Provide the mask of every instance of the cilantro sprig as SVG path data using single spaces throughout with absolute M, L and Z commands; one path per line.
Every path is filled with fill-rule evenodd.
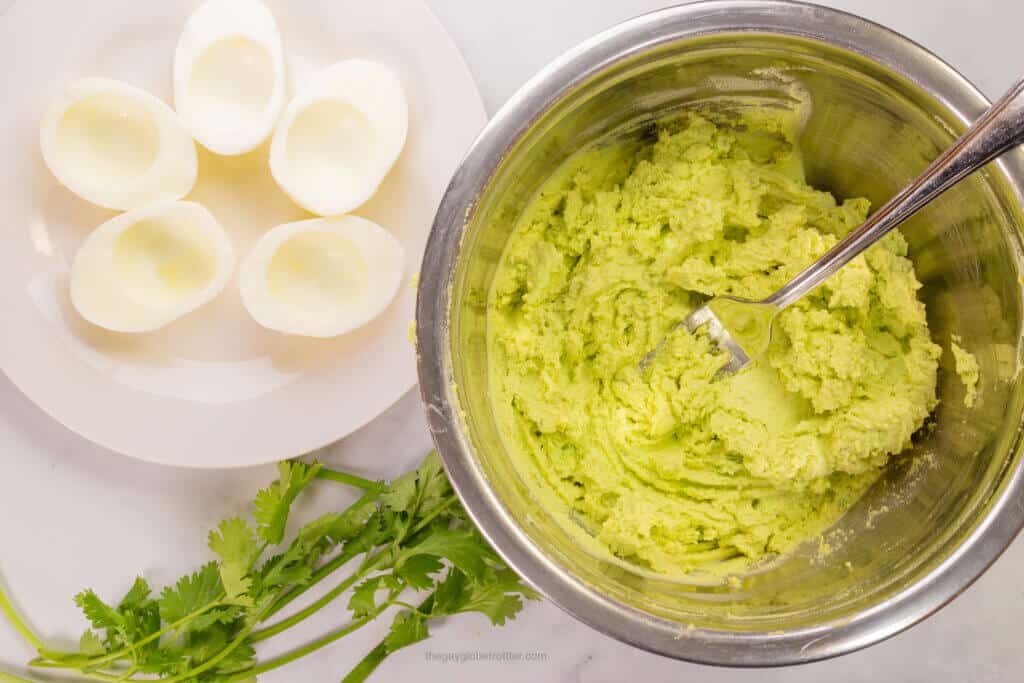
M 363 682 L 390 654 L 428 638 L 431 622 L 466 612 L 479 612 L 499 627 L 520 613 L 524 600 L 538 597 L 501 560 L 470 521 L 454 493 L 434 452 L 415 470 L 387 483 L 299 462 L 280 463 L 278 480 L 258 493 L 254 502 L 254 525 L 239 517 L 226 519 L 208 534 L 208 546 L 217 559 L 156 592 L 140 576 L 118 603 L 108 603 L 89 588 L 74 598 L 90 624 L 74 652 L 51 650 L 18 615 L 0 587 L 0 609 L 39 655 L 28 664 L 32 668 L 76 672 L 87 679 L 111 682 L 158 681 L 165 683 L 233 683 L 254 680 L 258 675 L 286 665 L 331 644 L 397 608 L 385 637 L 342 679 L 344 683 Z M 304 526 L 285 544 L 286 526 L 294 503 L 314 480 L 331 481 L 361 489 L 363 493 L 349 508 L 318 517 Z M 257 644 L 299 625 L 347 593 L 348 622 L 294 650 L 265 661 L 257 659 Z M 331 580 L 336 584 L 310 606 L 281 616 L 294 601 L 315 586 Z M 32 682 L 0 671 L 0 681 L 14 683 Z M 343 568 L 350 571 L 343 579 L 336 577 Z

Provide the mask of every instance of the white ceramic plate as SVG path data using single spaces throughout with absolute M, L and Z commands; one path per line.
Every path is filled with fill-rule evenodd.
M 0 65 L 4 72 L 4 95 L 0 115 L 0 367 L 31 400 L 70 429 L 114 451 L 154 462 L 194 467 L 231 467 L 262 463 L 307 452 L 342 437 L 371 420 L 415 384 L 415 354 L 407 338 L 416 293 L 407 285 L 384 314 L 366 327 L 331 341 L 289 337 L 260 328 L 242 309 L 236 282 L 207 307 L 152 335 L 116 335 L 87 324 L 69 305 L 68 268 L 76 249 L 90 230 L 114 214 L 81 201 L 59 186 L 41 162 L 37 126 L 48 101 L 74 78 L 101 75 L 129 81 L 170 102 L 173 53 L 183 22 L 200 0 L 91 0 L 18 0 L 0 19 Z M 462 155 L 487 118 L 477 90 L 460 54 L 438 21 L 421 0 L 266 0 L 278 20 L 294 74 L 292 87 L 314 70 L 343 58 L 366 57 L 395 67 L 402 79 L 410 105 L 410 131 L 403 154 L 374 199 L 355 212 L 391 230 L 407 249 L 406 282 L 417 272 L 435 208 Z M 263 232 L 277 224 L 306 217 L 273 183 L 266 162 L 268 144 L 251 155 L 219 159 L 200 148 L 200 180 L 190 198 L 205 204 L 227 228 L 240 258 Z

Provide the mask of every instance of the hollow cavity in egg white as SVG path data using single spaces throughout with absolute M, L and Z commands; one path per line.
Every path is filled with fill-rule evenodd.
M 401 245 L 390 233 L 370 221 L 352 215 L 328 219 L 314 219 L 281 225 L 268 232 L 257 244 L 241 265 L 239 282 L 243 303 L 254 319 L 262 326 L 289 334 L 316 337 L 334 337 L 358 328 L 380 315 L 394 298 L 400 285 L 404 263 L 404 253 Z
M 209 302 L 224 289 L 234 269 L 234 254 L 226 233 L 208 210 L 194 202 L 171 202 L 152 205 L 120 215 L 96 228 L 85 241 L 74 258 L 71 270 L 71 297 L 73 305 L 85 319 L 101 327 L 119 332 L 143 332 L 156 330 Z
M 366 294 L 368 283 L 368 264 L 356 246 L 349 240 L 333 232 L 312 231 L 297 234 L 281 244 L 270 259 L 267 270 L 267 292 L 283 306 L 292 306 L 312 318 L 320 320 L 343 313 L 355 312 L 360 298 Z
M 290 127 L 285 154 L 285 171 L 291 183 L 302 188 L 301 192 L 326 197 L 335 192 L 342 196 L 353 197 L 367 196 L 371 191 L 370 184 L 384 162 L 381 157 L 383 149 L 373 125 L 362 112 L 343 101 L 324 101 L 313 104 L 296 116 Z
M 217 268 L 216 249 L 205 233 L 188 228 L 184 230 L 180 220 L 157 217 L 136 223 L 119 235 L 114 244 L 113 259 L 117 278 L 127 287 L 131 296 L 140 301 L 153 302 L 163 307 L 177 306 L 205 288 L 213 280 Z
M 344 214 L 366 202 L 375 192 L 398 158 L 405 143 L 408 129 L 408 107 L 400 80 L 390 68 L 367 60 L 347 60 L 333 65 L 313 76 L 287 106 L 275 131 L 270 154 L 271 172 L 279 185 L 298 205 L 315 214 L 325 216 Z
M 158 129 L 149 110 L 135 99 L 116 94 L 88 96 L 73 104 L 67 109 L 57 125 L 56 143 L 69 169 L 78 174 L 90 174 L 97 183 L 112 184 L 123 183 L 144 174 L 156 160 L 160 142 Z
M 172 110 L 162 101 L 145 91 L 125 83 L 103 78 L 88 78 L 73 83 L 45 114 L 41 125 L 40 140 L 44 161 L 58 181 L 73 193 L 94 204 L 116 210 L 130 210 L 150 203 L 180 199 L 193 188 L 198 174 L 198 163 L 194 143 Z
M 270 136 L 284 106 L 286 95 L 286 74 L 284 53 L 278 27 L 268 8 L 258 0 L 208 0 L 189 17 L 176 49 L 174 68 L 175 106 L 186 126 L 199 143 L 216 154 L 239 155 L 255 149 Z

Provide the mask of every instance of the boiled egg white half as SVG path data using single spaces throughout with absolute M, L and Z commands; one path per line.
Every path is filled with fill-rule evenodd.
M 183 122 L 197 141 L 212 152 L 222 155 L 239 155 L 253 150 L 269 137 L 280 116 L 286 97 L 284 52 L 278 27 L 269 9 L 260 0 L 208 0 L 189 17 L 176 49 L 174 64 L 174 90 L 175 106 Z
M 44 161 L 59 182 L 75 194 L 96 205 L 117 210 L 129 210 L 155 202 L 180 199 L 193 189 L 198 173 L 197 155 L 194 143 L 171 108 L 153 95 L 129 84 L 104 78 L 88 78 L 72 83 L 44 115 L 41 127 L 41 145 Z
M 344 214 L 366 202 L 375 192 L 397 159 L 405 143 L 408 127 L 408 106 L 399 77 L 390 68 L 371 61 L 355 59 L 337 63 L 312 77 L 285 109 L 272 141 L 270 156 L 271 171 L 279 186 L 299 205 L 314 214 L 328 216 Z
M 269 231 L 242 262 L 239 280 L 243 303 L 254 319 L 264 327 L 289 334 L 326 338 L 340 335 L 364 325 L 379 315 L 395 297 L 400 285 L 404 263 L 404 251 L 399 241 L 376 223 L 354 216 L 307 220 L 281 225 Z
M 71 300 L 78 312 L 91 323 L 116 332 L 146 332 L 156 330 L 208 303 L 223 290 L 234 270 L 235 260 L 230 242 L 223 228 L 206 208 L 193 202 L 166 202 L 152 205 L 117 216 L 95 229 L 82 244 L 73 261 L 70 277 Z

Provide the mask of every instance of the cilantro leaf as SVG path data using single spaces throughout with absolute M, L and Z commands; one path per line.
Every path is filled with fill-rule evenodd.
M 233 564 L 249 568 L 256 559 L 259 553 L 259 548 L 255 534 L 246 522 L 238 517 L 222 520 L 216 530 L 210 530 L 208 544 L 211 550 L 220 557 L 225 564 Z
M 125 625 L 121 630 L 126 644 L 136 642 L 159 631 L 161 624 L 159 606 L 156 601 L 148 598 L 135 604 L 129 603 L 120 605 L 119 610 L 125 620 Z M 144 646 L 135 648 L 136 658 L 144 660 L 159 646 L 159 642 L 153 641 Z
M 97 634 L 91 630 L 86 630 L 83 634 L 79 642 L 79 649 L 80 653 L 86 656 L 91 657 L 102 655 L 108 651 Z
M 182 671 L 189 664 L 183 647 L 168 644 L 161 647 L 155 648 L 150 652 L 138 663 L 143 673 L 169 675 Z
M 376 594 L 383 589 L 398 589 L 402 587 L 400 581 L 390 574 L 381 574 L 365 580 L 356 586 L 348 604 L 348 609 L 352 611 L 353 617 L 357 619 L 367 616 L 377 608 Z
M 356 586 L 348 603 L 348 608 L 353 614 L 353 618 L 361 618 L 372 612 L 376 607 L 376 594 L 380 589 L 381 577 L 377 576 L 366 580 Z
M 305 549 L 301 544 L 293 542 L 285 552 L 268 559 L 261 569 L 258 578 L 259 585 L 257 592 L 262 593 L 272 589 L 279 588 L 290 585 L 302 585 L 309 581 L 312 574 L 312 569 L 306 561 L 306 554 Z
M 406 610 L 396 615 L 389 632 L 383 640 L 384 646 L 389 654 L 426 639 L 430 635 L 426 620 L 419 614 Z
M 340 553 L 330 562 L 338 568 L 359 554 L 370 552 L 380 545 L 390 541 L 394 534 L 395 512 L 377 507 L 376 491 L 370 491 L 343 513 L 324 515 L 303 527 L 292 545 L 282 554 L 271 558 L 263 566 L 254 579 L 254 594 L 259 596 L 274 588 L 295 587 L 299 588 L 288 601 L 301 594 L 309 583 L 319 560 L 336 545 L 340 536 L 347 537 Z M 377 568 L 383 568 L 386 562 L 376 563 Z M 353 520 L 360 520 L 360 525 L 356 526 Z
M 475 582 L 457 568 L 453 568 L 443 582 L 439 584 L 436 590 L 431 616 L 435 618 L 468 612 L 478 612 L 487 616 L 494 625 L 502 625 L 517 615 L 523 607 L 522 596 L 533 599 L 535 593 L 523 585 L 517 575 L 509 569 L 488 569 L 483 580 Z
M 335 534 L 343 514 L 335 513 L 328 513 L 323 515 L 302 527 L 298 533 L 297 540 L 310 556 L 310 561 L 314 562 L 337 544 Z
M 246 596 L 252 586 L 252 581 L 247 576 L 260 553 L 260 549 L 254 531 L 240 518 L 236 517 L 222 521 L 216 530 L 211 530 L 208 539 L 209 548 L 221 558 L 220 575 L 226 598 L 241 604 L 252 604 L 251 599 Z
M 255 663 L 256 653 L 253 647 L 247 643 L 242 643 L 218 663 L 215 670 L 221 674 L 229 674 L 239 672 L 252 667 Z
M 317 563 L 336 543 L 333 536 L 341 516 L 337 513 L 328 513 L 305 525 L 284 553 L 271 557 L 261 568 L 256 579 L 255 592 L 260 593 L 269 589 L 291 585 L 302 585 L 309 580 Z
M 397 531 L 396 525 L 399 520 L 393 510 L 381 506 L 371 514 L 362 529 L 344 543 L 341 556 L 346 559 L 350 559 L 364 553 L 368 553 L 378 546 L 385 544 L 394 539 Z
M 452 569 L 443 580 L 437 586 L 434 592 L 431 614 L 437 617 L 441 617 L 458 613 L 460 608 L 465 591 L 465 587 L 468 582 L 466 574 L 456 569 Z
M 424 590 L 430 588 L 435 580 L 430 576 L 439 572 L 445 567 L 438 558 L 430 555 L 423 554 L 411 556 L 395 567 L 395 571 L 398 576 L 411 587 L 418 590 Z
M 523 601 L 518 595 L 505 593 L 493 585 L 474 586 L 474 587 L 460 612 L 476 611 L 486 615 L 494 625 L 499 626 L 504 625 L 507 620 L 514 619 L 523 608 Z
M 252 588 L 252 579 L 248 577 L 248 570 L 239 565 L 233 564 L 222 564 L 219 568 L 221 582 L 226 600 L 239 605 L 254 605 L 252 598 L 248 595 Z
M 383 486 L 365 492 L 359 499 L 343 512 L 337 515 L 329 532 L 329 537 L 336 543 L 347 541 L 355 536 L 364 528 L 372 514 L 377 510 L 378 500 L 383 490 Z
M 137 609 L 141 607 L 148 601 L 151 594 L 151 589 L 148 583 L 141 577 L 137 577 L 135 581 L 118 606 L 118 611 L 122 611 L 128 609 Z
M 416 499 L 417 489 L 417 472 L 413 471 L 405 474 L 391 482 L 385 490 L 380 494 L 380 498 L 383 503 L 396 512 L 403 512 L 409 510 L 413 505 Z
M 198 616 L 190 622 L 189 626 L 191 631 L 202 631 L 212 627 L 217 624 L 230 625 L 234 624 L 244 617 L 244 607 L 237 605 L 232 605 L 221 608 L 217 608 Z
M 223 625 L 216 625 L 201 632 L 190 634 L 185 652 L 189 655 L 190 664 L 196 665 L 208 662 L 215 657 L 219 657 L 236 636 L 236 629 Z M 231 652 L 218 661 L 212 670 L 221 674 L 232 673 L 246 669 L 255 664 L 255 651 L 252 645 L 243 642 L 233 648 Z M 215 675 L 208 678 L 204 676 L 201 680 L 204 682 L 218 679 Z
M 231 639 L 231 629 L 225 625 L 213 624 L 202 630 L 189 633 L 185 642 L 184 653 L 192 665 L 203 664 L 219 654 L 227 646 Z
M 381 501 L 395 512 L 407 512 L 414 513 L 419 517 L 426 517 L 445 501 L 452 492 L 439 459 L 434 451 L 430 453 L 415 471 L 407 473 L 396 479 L 380 494 Z
M 186 576 L 180 579 L 174 588 L 167 587 L 162 591 L 159 603 L 160 616 L 165 622 L 174 623 L 203 608 L 219 600 L 224 594 L 218 564 L 212 561 L 190 576 Z
M 124 616 L 107 604 L 90 588 L 75 596 L 74 601 L 92 625 L 94 629 L 115 631 L 125 626 Z
M 499 558 L 475 531 L 462 530 L 437 529 L 414 545 L 404 550 L 400 556 L 398 564 L 402 564 L 414 555 L 428 555 L 447 559 L 455 566 L 472 578 L 482 578 L 488 567 L 486 559 L 498 562 Z
M 260 538 L 268 543 L 276 545 L 283 540 L 286 526 L 291 506 L 299 494 L 316 475 L 321 468 L 320 464 L 306 465 L 300 462 L 288 461 L 279 464 L 279 479 L 269 487 L 260 491 L 256 496 L 254 516 L 257 522 L 257 532 Z
M 420 490 L 420 501 L 418 512 L 421 517 L 426 517 L 448 501 L 453 492 L 437 453 L 432 451 L 425 459 L 417 471 L 418 486 Z

